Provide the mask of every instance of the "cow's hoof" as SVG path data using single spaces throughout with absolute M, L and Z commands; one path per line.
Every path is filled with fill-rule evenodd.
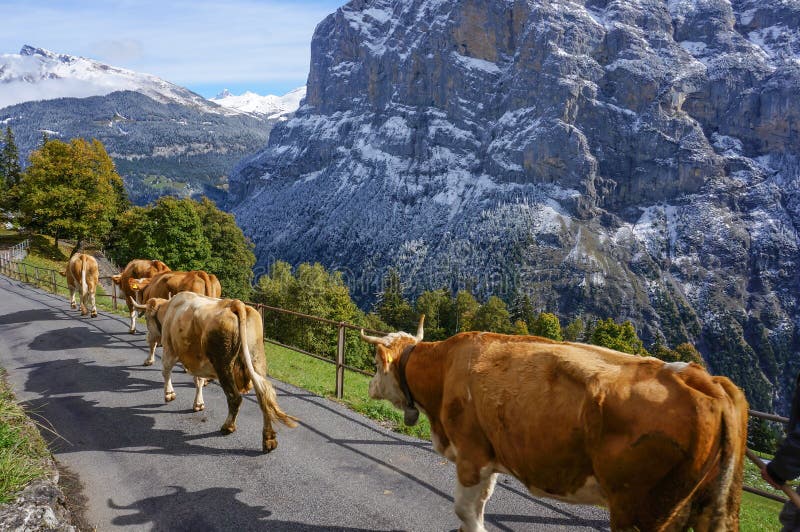
M 135 329 L 131 329 L 130 331 L 129 329 L 129 334 L 136 334 L 136 330 Z
M 77 305 L 75 303 L 71 303 L 70 308 L 75 309 L 77 308 Z
M 165 394 L 165 402 L 169 402 L 173 401 L 176 397 L 176 393 L 175 392 L 172 392 Z
M 81 316 L 85 316 L 88 315 L 88 312 L 84 311 L 81 311 Z
M 278 444 L 277 440 L 273 438 L 274 439 L 264 440 L 262 446 L 262 450 L 264 453 L 268 453 L 277 448 Z
M 96 318 L 98 315 L 99 314 L 95 311 L 92 311 L 91 316 L 92 318 Z
M 229 425 L 223 425 L 220 430 L 223 434 L 229 434 L 235 432 L 236 428 L 236 424 L 228 426 Z
M 195 412 L 204 410 L 205 408 L 204 404 L 202 403 L 198 404 L 193 405 L 193 409 Z
M 154 364 L 154 360 L 146 359 L 143 364 L 143 366 L 150 366 Z

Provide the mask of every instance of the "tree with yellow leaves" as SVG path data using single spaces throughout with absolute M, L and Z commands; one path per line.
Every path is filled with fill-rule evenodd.
M 100 141 L 76 138 L 67 143 L 57 140 L 48 140 L 30 155 L 30 165 L 23 174 L 16 191 L 23 225 L 29 229 L 53 236 L 57 243 L 60 238 L 74 238 L 80 242 L 90 237 L 100 240 L 110 232 L 114 219 L 127 207 L 128 202 L 121 177 L 117 174 L 114 164 Z

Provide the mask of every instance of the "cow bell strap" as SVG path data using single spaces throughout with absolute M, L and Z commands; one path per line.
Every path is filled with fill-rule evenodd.
M 416 410 L 415 403 L 412 393 L 408 385 L 406 377 L 406 366 L 411 355 L 411 354 L 416 346 L 416 344 L 407 347 L 403 352 L 398 362 L 399 376 L 399 382 L 401 389 L 405 396 L 407 404 L 407 408 L 410 409 Z

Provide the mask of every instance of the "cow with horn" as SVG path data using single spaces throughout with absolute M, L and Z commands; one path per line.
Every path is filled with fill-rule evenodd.
M 555 341 L 533 336 L 515 336 L 481 332 L 461 333 L 441 342 L 423 342 L 423 318 L 416 336 L 401 332 L 379 337 L 360 334 L 363 340 L 376 346 L 376 373 L 369 385 L 369 397 L 387 400 L 404 411 L 406 423 L 415 424 L 419 410 L 428 415 L 434 449 L 456 465 L 455 511 L 465 531 L 483 531 L 484 506 L 492 493 L 498 472 L 513 475 L 535 495 L 580 504 L 602 505 L 609 509 L 612 530 L 678 531 L 692 528 L 696 531 L 737 531 L 749 407 L 742 392 L 728 378 L 711 376 L 699 365 L 631 355 L 596 346 Z
M 171 382 L 171 370 L 178 361 L 194 377 L 196 389 L 194 411 L 205 409 L 202 392 L 205 379 L 218 379 L 228 401 L 228 416 L 220 431 L 228 435 L 236 430 L 236 419 L 243 400 L 242 395 L 254 387 L 263 418 L 262 448 L 265 453 L 277 448 L 276 434 L 272 424 L 278 422 L 294 428 L 297 420 L 279 409 L 274 388 L 266 377 L 266 357 L 264 347 L 262 319 L 258 311 L 238 300 L 209 298 L 190 292 L 180 292 L 170 299 L 152 298 L 143 305 L 134 301 L 134 307 L 145 312 L 148 331 L 148 343 L 160 342 L 163 346 L 164 402 L 174 401 L 176 395 Z

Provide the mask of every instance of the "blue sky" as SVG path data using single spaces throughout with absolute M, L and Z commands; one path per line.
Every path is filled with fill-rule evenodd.
M 57 52 L 88 57 L 116 66 L 153 74 L 210 98 L 226 87 L 236 94 L 249 90 L 263 94 L 282 94 L 305 84 L 309 68 L 311 39 L 315 26 L 347 0 L 226 0 L 216 1 L 128 0 L 84 1 L 0 0 L 0 53 L 18 53 L 23 43 Z

